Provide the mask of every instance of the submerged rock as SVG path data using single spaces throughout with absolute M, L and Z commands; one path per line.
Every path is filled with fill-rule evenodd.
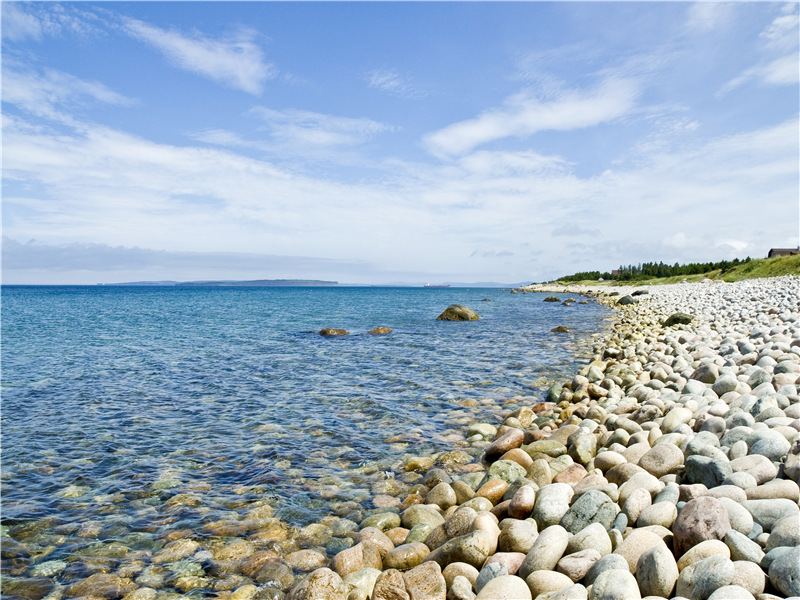
M 443 312 L 437 317 L 437 320 L 456 321 L 469 321 L 478 320 L 480 317 L 472 310 L 462 305 L 452 304 Z

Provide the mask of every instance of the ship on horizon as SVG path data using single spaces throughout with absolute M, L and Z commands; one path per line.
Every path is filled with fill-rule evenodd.
M 450 284 L 435 284 L 425 283 L 423 287 L 428 288 L 447 288 L 451 287 Z

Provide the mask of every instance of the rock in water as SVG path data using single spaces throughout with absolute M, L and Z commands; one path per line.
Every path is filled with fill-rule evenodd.
M 347 330 L 343 329 L 326 328 L 319 331 L 320 335 L 327 337 L 346 335 L 350 334 Z
M 561 325 L 563 326 L 558 326 L 552 329 L 551 328 L 551 332 L 562 333 L 566 333 L 570 332 L 570 329 L 565 326 Z
M 387 327 L 379 326 L 380 327 L 376 327 L 369 331 L 367 333 L 371 335 L 384 335 L 392 333 L 392 329 Z
M 480 318 L 474 311 L 462 305 L 454 304 L 448 307 L 444 312 L 437 317 L 437 320 L 456 321 L 472 321 Z

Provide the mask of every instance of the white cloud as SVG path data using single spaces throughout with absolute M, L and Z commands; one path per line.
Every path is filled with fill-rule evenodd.
M 321 147 L 346 146 L 359 144 L 378 134 L 393 130 L 393 126 L 365 118 L 353 118 L 330 115 L 296 109 L 276 110 L 263 107 L 256 107 L 249 112 L 266 122 L 276 140 L 296 146 L 305 147 Z
M 216 40 L 208 38 L 196 32 L 191 37 L 173 30 L 167 31 L 132 18 L 123 18 L 125 30 L 138 39 L 150 44 L 160 51 L 177 66 L 228 86 L 255 95 L 261 94 L 265 82 L 278 74 L 274 66 L 265 62 L 260 48 L 253 40 L 255 33 L 248 30 L 241 30 L 236 37 L 224 40 Z
M 377 69 L 369 72 L 365 75 L 365 79 L 370 87 L 401 97 L 408 98 L 421 98 L 426 96 L 427 94 L 418 88 L 409 78 L 402 75 L 394 69 Z
M 545 102 L 521 92 L 508 98 L 503 107 L 490 110 L 473 119 L 459 122 L 427 135 L 423 141 L 427 149 L 436 156 L 443 157 L 464 154 L 483 144 L 510 137 L 524 138 L 544 130 L 570 130 L 590 127 L 619 118 L 631 110 L 638 95 L 637 87 L 629 80 L 613 79 L 606 81 L 596 89 L 589 92 L 571 92 L 562 94 L 558 99 Z
M 727 25 L 733 17 L 735 7 L 733 3 L 728 2 L 710 1 L 703 1 L 690 4 L 687 13 L 687 28 L 702 32 L 707 32 Z
M 56 36 L 65 32 L 80 36 L 95 35 L 101 31 L 97 26 L 97 17 L 92 13 L 81 10 L 70 4 L 65 5 L 47 2 L 39 3 L 25 3 L 13 1 L 2 3 L 2 30 L 3 38 L 12 41 L 21 41 L 29 38 L 39 40 L 46 36 Z
M 771 23 L 759 36 L 765 41 L 760 53 L 761 57 L 757 64 L 745 70 L 740 74 L 727 82 L 719 91 L 718 95 L 723 95 L 741 86 L 754 81 L 758 83 L 769 85 L 797 85 L 800 81 L 800 54 L 798 54 L 798 44 L 800 40 L 800 21 L 796 6 L 789 6 L 790 14 L 784 14 L 774 19 Z
M 60 71 L 49 69 L 37 72 L 29 68 L 25 70 L 11 60 L 5 60 L 3 67 L 3 101 L 17 106 L 21 109 L 35 115 L 66 123 L 74 123 L 74 119 L 61 111 L 65 109 L 73 109 L 94 103 L 100 103 L 125 106 L 133 105 L 135 101 L 116 92 L 101 83 L 94 81 L 87 81 Z

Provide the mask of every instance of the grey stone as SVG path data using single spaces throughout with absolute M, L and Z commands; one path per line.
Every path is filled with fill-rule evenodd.
M 641 593 L 646 596 L 660 596 L 669 599 L 679 576 L 678 566 L 672 553 L 666 546 L 656 546 L 642 553 L 637 562 L 636 577 Z
M 800 517 L 796 516 L 790 516 L 779 520 L 774 523 L 767 543 L 765 547 L 765 551 L 769 551 L 776 547 L 783 546 L 791 547 L 796 546 L 800 546 Z
M 635 577 L 627 570 L 615 570 L 602 572 L 595 580 L 589 592 L 589 600 L 641 600 L 641 594 Z
M 542 487 L 537 493 L 532 516 L 536 522 L 540 530 L 559 523 L 562 517 L 566 514 L 569 509 L 569 504 L 571 499 L 574 494 L 573 488 L 567 483 L 555 483 Z
M 729 585 L 716 589 L 708 598 L 708 600 L 755 600 L 755 597 L 747 590 L 739 586 L 733 585 Z
M 676 593 L 680 595 L 699 600 L 706 600 L 717 589 L 730 584 L 735 574 L 735 569 L 732 561 L 724 556 L 713 555 L 687 567 L 682 571 L 678 579 Z
M 751 540 L 744 534 L 731 528 L 725 535 L 724 541 L 730 550 L 732 560 L 736 561 L 745 560 L 759 564 L 765 554 L 759 545 Z
M 538 536 L 538 530 L 535 522 L 527 520 L 513 520 L 511 523 L 503 527 L 499 536 L 498 543 L 498 550 L 501 552 L 519 552 L 527 554 L 530 550 Z
M 504 563 L 497 562 L 487 564 L 480 572 L 475 582 L 475 591 L 479 593 L 490 580 L 504 575 L 508 575 L 508 568 Z
M 614 571 L 618 570 L 629 571 L 629 567 L 625 558 L 617 554 L 609 554 L 604 556 L 591 567 L 584 579 L 584 584 L 588 586 L 592 585 L 597 577 L 602 573 L 606 571 Z
M 798 504 L 787 499 L 766 499 L 762 500 L 748 500 L 741 503 L 741 506 L 745 508 L 752 515 L 755 522 L 762 526 L 765 532 L 770 532 L 774 524 L 787 517 L 796 516 L 800 513 L 800 508 L 798 508 Z
M 800 546 L 796 546 L 783 554 L 773 561 L 769 567 L 769 578 L 774 587 L 787 596 L 800 596 Z
M 726 462 L 722 462 L 703 456 L 697 455 L 693 455 L 686 458 L 685 465 L 685 475 L 687 480 L 691 483 L 701 483 L 710 488 L 720 485 L 725 478 L 733 472 L 730 463 Z
M 541 532 L 519 569 L 519 575 L 524 578 L 534 571 L 541 570 L 553 570 L 563 555 L 569 541 L 569 534 L 561 525 L 552 525 Z
M 596 490 L 590 490 L 577 499 L 560 520 L 560 524 L 571 534 L 577 533 L 592 523 L 601 523 L 606 529 L 610 528 L 620 508 L 605 494 Z

